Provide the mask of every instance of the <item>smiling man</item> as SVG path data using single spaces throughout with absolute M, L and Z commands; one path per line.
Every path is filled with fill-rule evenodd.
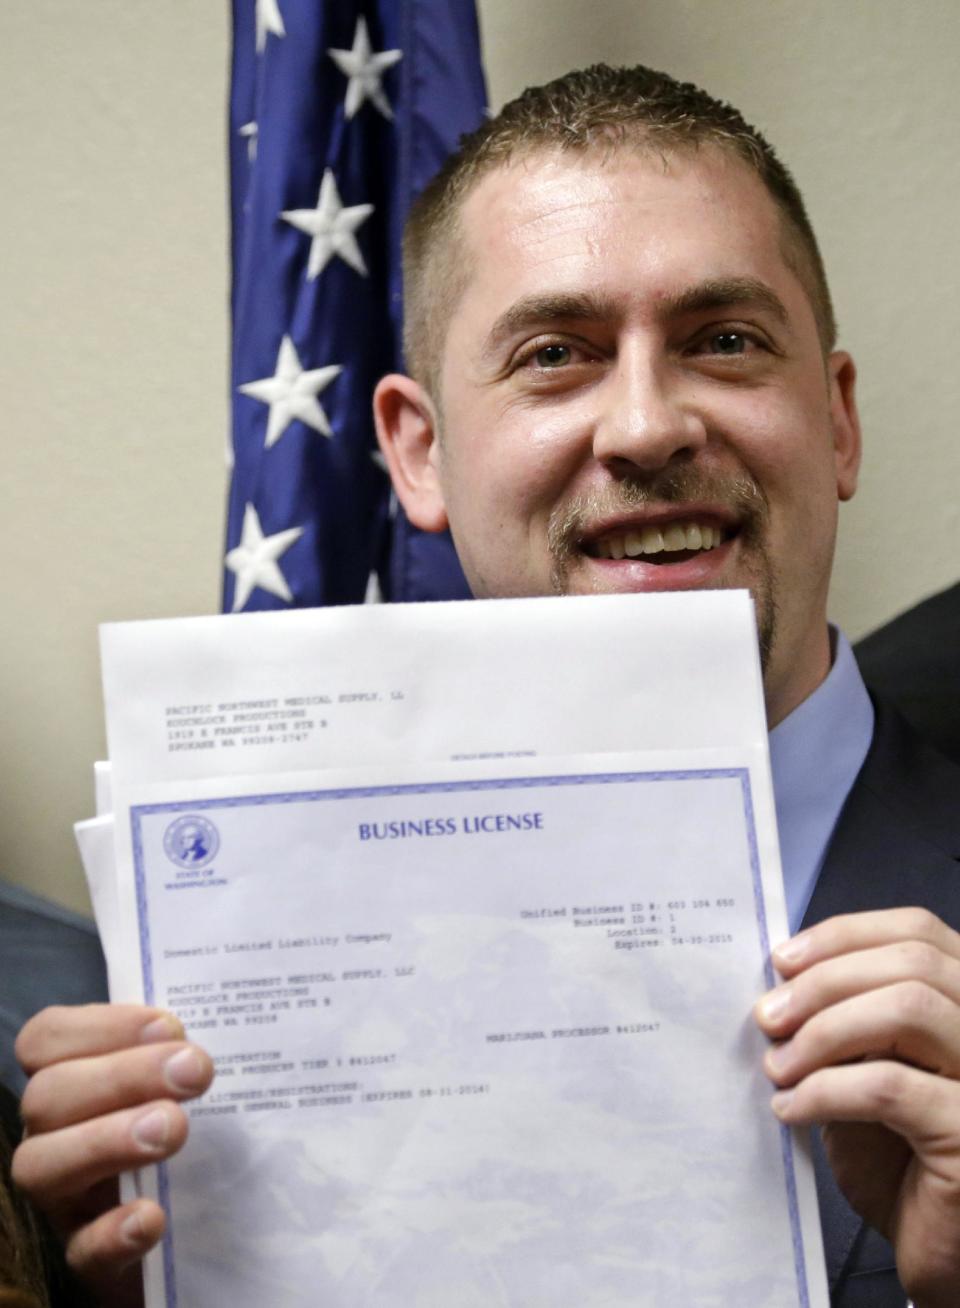
M 526 93 L 468 140 L 415 206 L 406 246 L 408 375 L 383 378 L 374 398 L 378 429 L 397 492 L 411 520 L 426 531 L 449 527 L 477 597 L 749 586 L 756 600 L 787 888 L 793 923 L 807 928 L 774 952 L 783 983 L 758 1003 L 757 1020 L 774 1041 L 765 1068 L 778 1090 L 773 1109 L 785 1122 L 825 1124 L 817 1175 L 834 1305 L 941 1308 L 960 1302 L 960 1012 L 959 772 L 922 748 L 868 699 L 845 641 L 827 629 L 826 606 L 839 502 L 853 495 L 861 450 L 852 359 L 835 347 L 833 316 L 820 257 L 796 187 L 761 137 L 730 107 L 656 72 L 594 68 Z M 16 1176 L 65 1233 L 70 1260 L 111 1304 L 124 1302 L 116 1273 L 160 1236 L 161 1210 L 144 1199 L 121 1209 L 103 1183 L 121 1170 L 166 1157 L 184 1142 L 187 1124 L 178 1103 L 204 1090 L 212 1069 L 172 1017 L 133 1007 L 49 1011 L 24 1028 L 18 1051 L 33 1078 L 22 1104 L 30 1135 L 16 1155 Z
M 783 211 L 734 146 L 663 124 L 656 130 L 622 120 L 584 123 L 581 142 L 571 143 L 548 111 L 549 92 L 533 93 L 478 138 L 468 192 L 460 198 L 452 166 L 422 198 L 410 227 L 408 353 L 416 381 L 394 376 L 381 382 L 376 401 L 382 440 L 399 494 L 412 520 L 429 531 L 449 523 L 469 582 L 476 596 L 748 586 L 757 602 L 771 725 L 781 720 L 824 679 L 830 663 L 825 612 L 839 500 L 854 494 L 860 451 L 852 361 L 832 347 L 832 315 L 815 245 L 796 192 L 792 214 Z M 604 91 L 621 110 L 638 88 L 624 75 Z M 681 90 L 663 112 L 676 114 L 699 96 Z

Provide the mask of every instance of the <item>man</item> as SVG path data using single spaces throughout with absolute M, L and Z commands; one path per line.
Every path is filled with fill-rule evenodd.
M 4 1085 L 0 1085 L 0 1305 L 4 1308 L 95 1308 L 82 1289 L 69 1274 L 63 1262 L 63 1252 L 54 1236 L 10 1185 L 10 1162 L 12 1142 L 20 1138 L 20 1126 L 17 1100 Z
M 3 880 L 0 883 L 0 1082 L 19 1095 L 26 1081 L 14 1055 L 14 1040 L 27 1019 L 49 1004 L 76 1004 L 107 999 L 106 969 L 102 952 L 92 921 Z
M 852 360 L 834 349 L 833 316 L 819 255 L 795 185 L 764 142 L 731 108 L 657 73 L 597 68 L 527 93 L 472 138 L 421 199 L 411 220 L 406 250 L 407 356 L 412 375 L 383 378 L 374 400 L 379 432 L 398 496 L 414 524 L 431 531 L 450 526 L 472 590 L 478 596 L 750 586 L 756 600 L 792 912 L 811 921 L 844 911 L 786 942 L 773 955 L 784 982 L 758 1004 L 757 1021 L 777 1043 L 766 1058 L 777 1116 L 791 1124 L 825 1123 L 829 1161 L 857 1211 L 890 1240 L 893 1252 L 846 1207 L 824 1167 L 822 1203 L 835 1305 L 904 1305 L 893 1264 L 918 1308 L 960 1303 L 960 938 L 931 909 L 960 923 L 960 896 L 945 883 L 956 870 L 958 776 L 948 765 L 916 753 L 870 705 L 843 640 L 832 645 L 824 615 L 839 501 L 854 493 L 860 453 Z M 22 1104 L 30 1135 L 16 1156 L 16 1177 L 64 1230 L 71 1262 L 116 1305 L 127 1288 L 110 1279 L 159 1237 L 163 1214 L 146 1200 L 118 1209 L 104 1185 L 117 1171 L 166 1157 L 184 1142 L 187 1122 L 176 1101 L 201 1093 L 212 1075 L 208 1057 L 185 1041 L 178 1021 L 153 1010 L 120 1007 L 48 1012 L 24 1028 L 18 1050 L 33 1078 Z
M 895 704 L 914 728 L 951 759 L 960 763 L 960 583 L 956 583 L 901 614 L 859 642 L 856 648 L 857 661 L 869 686 Z
M 198 863 L 207 859 L 208 855 L 205 833 L 197 826 L 192 826 L 184 829 L 180 834 L 180 855 L 181 861 L 187 864 Z

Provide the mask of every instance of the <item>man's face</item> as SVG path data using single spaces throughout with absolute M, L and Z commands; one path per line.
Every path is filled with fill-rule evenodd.
M 608 157 L 541 153 L 490 174 L 468 195 L 461 218 L 469 280 L 450 320 L 440 371 L 438 402 L 444 431 L 429 451 L 429 466 L 469 582 L 477 597 L 745 587 L 753 590 L 765 652 L 768 708 L 776 721 L 813 689 L 828 669 L 825 607 L 839 499 L 853 493 L 859 451 L 851 365 L 845 354 L 824 359 L 808 294 L 786 259 L 780 215 L 758 179 L 739 161 L 711 148 L 667 157 L 623 147 Z
M 197 829 L 189 828 L 182 833 L 182 851 L 185 856 L 192 856 L 201 854 L 204 852 L 201 834 Z

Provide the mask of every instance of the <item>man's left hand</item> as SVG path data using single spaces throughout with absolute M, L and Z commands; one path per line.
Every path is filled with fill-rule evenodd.
M 774 951 L 772 961 L 785 981 L 756 1004 L 759 1027 L 777 1043 L 767 1052 L 764 1069 L 778 1088 L 772 1103 L 778 1117 L 789 1125 L 822 1124 L 826 1152 L 840 1187 L 855 1210 L 888 1239 L 895 1251 L 900 1281 L 918 1308 L 955 1308 L 960 1301 L 960 936 L 924 909 L 907 908 L 834 917 L 796 936 Z

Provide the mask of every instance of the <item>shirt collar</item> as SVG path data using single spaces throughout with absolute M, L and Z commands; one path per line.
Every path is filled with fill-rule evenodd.
M 832 628 L 834 655 L 831 671 L 818 688 L 769 733 L 770 757 L 790 932 L 797 931 L 808 905 L 839 815 L 867 754 L 873 734 L 874 711 L 849 643 L 842 633 Z

